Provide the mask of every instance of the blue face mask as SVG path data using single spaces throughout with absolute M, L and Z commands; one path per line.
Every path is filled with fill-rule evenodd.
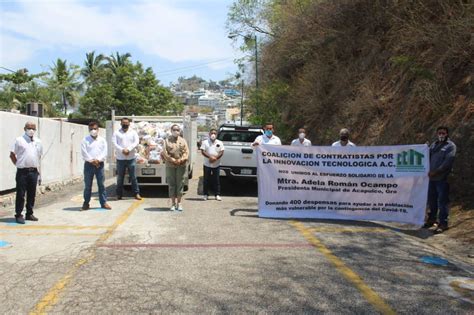
M 265 135 L 269 138 L 271 138 L 273 134 L 274 133 L 270 130 L 265 130 Z

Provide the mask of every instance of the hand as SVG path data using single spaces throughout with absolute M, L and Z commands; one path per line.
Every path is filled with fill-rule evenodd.
M 252 142 L 252 146 L 257 146 L 261 143 L 258 142 L 254 142 L 253 144 Z
M 131 152 L 127 149 L 123 149 L 122 152 L 124 155 L 127 155 Z
M 209 156 L 209 162 L 213 163 L 214 162 L 217 160 L 216 157 L 211 156 L 210 158 Z
M 429 171 L 428 175 L 430 178 L 436 176 L 437 174 L 437 172 L 435 171 Z

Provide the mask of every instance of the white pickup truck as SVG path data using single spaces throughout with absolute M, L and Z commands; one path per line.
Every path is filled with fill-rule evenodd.
M 192 178 L 197 149 L 197 124 L 195 119 L 190 116 L 126 116 L 130 119 L 132 126 L 141 122 L 170 124 L 175 123 L 183 126 L 183 136 L 189 147 L 189 157 L 187 165 L 188 169 L 188 175 L 185 179 L 184 190 L 188 190 L 188 180 Z M 167 186 L 166 177 L 166 170 L 164 162 L 160 161 L 159 163 L 151 163 L 147 162 L 142 164 L 137 163 L 135 172 L 139 186 Z M 111 121 L 107 121 L 106 126 L 106 135 L 108 146 L 109 168 L 112 174 L 116 175 L 116 164 L 115 151 L 112 142 L 112 133 L 120 128 L 120 121 L 124 116 L 116 116 L 113 112 Z M 124 188 L 129 188 L 131 184 L 128 174 L 126 174 L 124 180 Z
M 220 169 L 220 175 L 223 176 L 239 178 L 257 178 L 257 161 L 255 148 L 251 146 L 257 136 L 262 135 L 263 131 L 260 126 L 241 126 L 233 124 L 224 124 L 219 127 L 217 138 L 224 143 L 225 152 L 221 160 Z

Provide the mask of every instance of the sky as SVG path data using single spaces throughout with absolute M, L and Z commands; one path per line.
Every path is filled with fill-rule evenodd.
M 70 63 L 82 66 L 87 52 L 95 51 L 102 54 L 109 55 L 117 51 L 121 53 L 130 52 L 132 61 L 139 61 L 146 67 L 151 67 L 162 84 L 167 85 L 181 76 L 189 77 L 195 74 L 207 80 L 222 80 L 237 72 L 237 68 L 232 61 L 242 55 L 228 38 L 225 27 L 227 12 L 233 0 L 34 0 L 0 0 L 0 67 L 14 70 L 26 68 L 32 73 L 47 71 L 57 58 L 65 59 Z M 7 70 L 0 68 L 0 73 L 7 73 Z

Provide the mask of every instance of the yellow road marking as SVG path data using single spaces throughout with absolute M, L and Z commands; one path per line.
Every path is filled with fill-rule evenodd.
M 306 228 L 301 222 L 292 221 L 290 224 L 298 230 L 306 239 L 312 245 L 328 259 L 345 278 L 353 284 L 360 291 L 367 301 L 383 314 L 396 314 L 396 312 L 373 290 L 363 281 L 361 277 L 344 264 L 344 262 L 336 256 L 316 237 L 312 233 L 312 229 Z
M 110 227 L 108 226 L 78 226 L 56 225 L 14 225 L 10 226 L 4 225 L 0 225 L 0 230 L 76 230 L 97 229 L 107 229 Z
M 50 308 L 56 304 L 60 295 L 75 276 L 81 266 L 86 264 L 93 260 L 98 246 L 103 244 L 123 222 L 125 222 L 133 212 L 145 199 L 139 201 L 135 201 L 114 223 L 114 224 L 107 228 L 106 232 L 101 235 L 90 249 L 88 254 L 84 257 L 78 260 L 66 274 L 58 281 L 54 285 L 35 306 L 29 314 L 45 314 Z
M 389 231 L 385 228 L 364 227 L 356 228 L 352 227 L 348 228 L 344 227 L 341 228 L 337 227 L 315 227 L 311 228 L 307 228 L 308 230 L 309 231 L 313 232 L 332 233 L 384 233 Z

